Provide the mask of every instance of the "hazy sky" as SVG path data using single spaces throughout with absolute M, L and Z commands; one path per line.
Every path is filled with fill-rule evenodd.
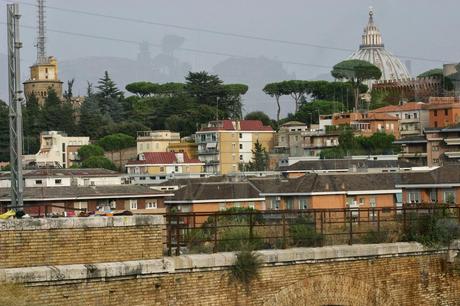
M 368 17 L 368 7 L 373 6 L 375 10 L 375 21 L 381 30 L 386 48 L 394 54 L 417 58 L 426 58 L 450 62 L 460 60 L 460 40 L 456 30 L 460 27 L 458 15 L 460 8 L 460 0 L 325 0 L 321 1 L 299 0 L 233 0 L 229 1 L 205 0 L 47 0 L 46 4 L 52 7 L 71 9 L 167 24 L 225 32 L 348 49 L 357 49 Z M 175 34 L 187 39 L 182 47 L 252 57 L 262 56 L 283 61 L 330 66 L 347 57 L 351 52 L 240 38 L 157 25 L 110 19 L 48 8 L 46 24 L 49 29 L 47 49 L 48 54 L 56 56 L 60 61 L 89 56 L 112 56 L 128 58 L 135 58 L 139 48 L 135 42 L 147 41 L 158 45 L 165 34 Z M 213 66 L 227 57 L 221 56 L 180 51 L 175 55 L 191 64 L 193 70 L 210 70 Z M 22 52 L 24 71 L 35 60 L 34 43 L 36 34 L 34 29 L 22 28 L 21 38 L 24 45 Z M 328 73 L 329 69 L 302 65 L 286 64 L 285 69 L 300 78 L 312 78 L 320 74 Z M 36 22 L 36 8 L 29 4 L 35 4 L 34 0 L 22 2 L 20 9 L 22 13 L 21 25 L 34 26 Z M 443 63 L 412 59 L 412 70 L 414 75 L 427 69 L 439 66 Z M 132 41 L 132 43 L 117 42 L 52 32 L 57 30 Z M 0 53 L 6 53 L 6 25 L 2 24 L 0 35 L 2 49 Z M 6 19 L 5 0 L 0 0 L 1 5 L 0 14 L 3 24 Z M 152 46 L 151 50 L 154 55 L 159 51 Z

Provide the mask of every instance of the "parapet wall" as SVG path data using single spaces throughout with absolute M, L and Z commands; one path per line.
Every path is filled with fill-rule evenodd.
M 49 266 L 30 268 L 0 269 L 0 282 L 17 283 L 25 286 L 22 292 L 27 298 L 27 304 L 48 305 L 273 305 L 443 305 L 455 305 L 460 299 L 460 278 L 453 273 L 444 271 L 446 250 L 428 250 L 418 243 L 395 243 L 388 244 L 341 246 L 314 248 L 298 248 L 283 250 L 258 251 L 263 264 L 257 280 L 246 287 L 231 277 L 230 269 L 235 259 L 235 253 L 225 253 L 179 256 L 148 260 L 80 265 Z
M 116 217 L 62 218 L 7 220 L 0 223 L 0 268 L 8 268 L 61 265 L 72 264 L 88 264 L 108 262 L 150 259 L 162 258 L 163 253 L 162 236 L 163 216 L 118 216 Z

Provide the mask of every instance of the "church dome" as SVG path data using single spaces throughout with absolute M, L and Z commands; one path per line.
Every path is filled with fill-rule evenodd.
M 367 61 L 379 67 L 382 73 L 382 76 L 380 80 L 402 80 L 411 78 L 411 77 L 407 69 L 396 56 L 385 50 L 380 31 L 374 23 L 373 17 L 374 13 L 370 8 L 368 25 L 364 28 L 364 32 L 362 36 L 362 42 L 358 51 L 354 52 L 348 59 L 355 59 Z

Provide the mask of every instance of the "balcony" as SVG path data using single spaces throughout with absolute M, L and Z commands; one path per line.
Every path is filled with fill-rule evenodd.
M 210 150 L 200 150 L 198 151 L 198 155 L 212 155 L 220 153 L 218 149 L 212 149 L 214 150 L 208 149 Z
M 443 154 L 449 158 L 454 158 L 452 159 L 460 158 L 460 151 L 454 151 L 450 152 L 446 152 Z
M 445 138 L 444 140 L 447 145 L 460 145 L 460 138 Z
M 400 133 L 402 135 L 420 135 L 421 133 L 421 131 L 419 130 L 401 130 Z
M 419 123 L 420 121 L 420 119 L 418 118 L 401 118 L 400 121 L 400 123 L 404 124 L 405 123 Z
M 403 152 L 397 155 L 399 156 L 397 157 L 402 158 L 423 158 L 427 157 L 427 153 L 423 152 Z

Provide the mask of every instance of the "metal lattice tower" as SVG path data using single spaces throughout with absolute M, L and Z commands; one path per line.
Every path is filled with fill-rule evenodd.
M 38 1 L 37 5 L 38 9 L 38 23 L 37 44 L 36 43 L 37 51 L 37 63 L 39 64 L 43 64 L 47 63 L 48 60 L 46 54 L 46 40 L 45 17 L 45 9 L 44 11 L 45 4 L 45 0 L 36 0 Z
M 10 143 L 10 156 L 11 178 L 11 206 L 21 211 L 23 204 L 23 197 L 24 185 L 22 171 L 22 155 L 23 141 L 22 118 L 22 94 L 20 76 L 20 49 L 22 45 L 19 38 L 19 6 L 16 2 L 15 4 L 7 4 L 8 57 L 9 106 L 9 121 Z

